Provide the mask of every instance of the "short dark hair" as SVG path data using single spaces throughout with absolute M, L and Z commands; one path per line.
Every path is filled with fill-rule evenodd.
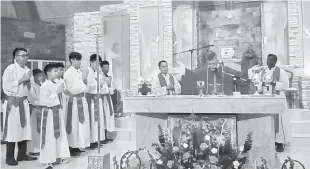
M 101 63 L 100 61 L 100 67 L 103 67 L 105 65 L 109 65 L 109 62 L 105 60 L 104 59 Z
M 44 72 L 47 77 L 47 73 L 54 69 L 57 69 L 56 65 L 52 63 L 47 64 L 44 68 Z
M 59 68 L 64 68 L 64 64 L 60 62 L 57 62 L 53 64 L 56 66 L 54 67 Z
M 158 63 L 158 67 L 162 66 L 161 65 L 161 63 L 167 63 L 167 61 L 163 60 L 162 60 Z
M 13 57 L 15 60 L 15 57 L 19 51 L 23 51 L 26 52 L 28 51 L 24 48 L 15 48 L 13 51 Z
M 43 74 L 43 71 L 39 69 L 34 69 L 32 72 L 34 77 L 35 76 L 36 76 L 40 74 Z
M 267 58 L 268 57 L 274 57 L 275 59 L 276 62 L 278 58 L 277 57 L 275 54 L 268 54 Z
M 69 55 L 69 61 L 71 62 L 72 59 L 79 60 L 83 59 L 82 58 L 82 55 L 78 52 L 71 52 Z
M 92 54 L 90 57 L 90 62 L 94 62 L 97 61 L 97 54 Z M 99 63 L 102 62 L 102 59 L 100 55 L 99 56 Z

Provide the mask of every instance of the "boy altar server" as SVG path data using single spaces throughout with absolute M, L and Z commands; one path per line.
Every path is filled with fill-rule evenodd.
M 31 82 L 31 89 L 28 96 L 28 100 L 30 103 L 30 116 L 32 136 L 32 140 L 28 142 L 28 150 L 29 154 L 35 156 L 39 155 L 40 145 L 40 133 L 41 119 L 42 107 L 39 101 L 40 93 L 40 87 L 44 80 L 44 73 L 39 69 L 35 69 L 32 71 L 33 75 L 33 79 Z
M 65 94 L 66 92 L 66 85 L 65 87 L 63 77 L 64 71 L 64 67 L 63 63 L 55 63 L 54 65 L 57 69 L 57 76 L 55 80 L 55 84 L 56 83 L 60 85 L 64 85 L 64 92 L 60 93 L 59 96 L 62 107 L 63 105 L 64 112 L 63 116 L 66 117 L 67 113 L 66 115 L 67 109 L 66 110 L 67 106 L 67 102 L 66 104 L 67 100 L 66 101 L 67 97 Z
M 13 52 L 14 63 L 10 65 L 4 70 L 2 82 L 3 82 L 3 90 L 7 98 L 4 103 L 3 108 L 4 112 L 3 135 L 3 140 L 7 142 L 6 153 L 6 164 L 13 166 L 19 165 L 17 161 L 29 161 L 36 160 L 36 157 L 31 157 L 26 154 L 27 149 L 27 145 L 26 141 L 31 140 L 30 112 L 29 105 L 27 98 L 29 91 L 29 81 L 32 74 L 30 70 L 26 65 L 28 58 L 27 50 L 22 48 L 16 48 Z M 15 146 L 16 142 L 18 146 L 18 153 L 17 160 L 16 162 L 14 153 L 15 149 Z
M 52 169 L 53 167 L 52 163 L 56 162 L 61 163 L 66 163 L 68 162 L 67 158 L 71 157 L 70 156 L 68 145 L 67 135 L 65 129 L 64 117 L 63 115 L 64 111 L 62 107 L 61 103 L 59 99 L 59 95 L 63 92 L 64 88 L 64 84 L 60 85 L 54 82 L 57 77 L 58 70 L 55 65 L 51 64 L 45 65 L 44 72 L 48 78 L 42 85 L 40 89 L 40 103 L 45 106 L 42 111 L 41 126 L 41 139 L 40 141 L 41 145 L 39 162 L 47 164 L 46 169 Z
M 86 99 L 84 96 L 84 94 L 87 90 L 86 84 L 83 82 L 82 75 L 82 71 L 80 70 L 82 55 L 77 52 L 71 52 L 69 55 L 69 60 L 71 64 L 70 68 L 64 73 L 64 77 L 65 85 L 67 89 L 67 93 L 69 93 L 69 97 L 67 101 L 67 112 L 66 125 L 66 129 L 68 136 L 68 141 L 69 143 L 71 156 L 79 156 L 81 151 L 80 148 L 84 148 L 89 147 L 90 143 L 90 129 L 88 107 Z
M 105 137 L 106 139 L 101 143 L 105 144 L 114 140 L 110 139 L 107 138 L 107 133 L 108 131 L 112 132 L 115 131 L 115 123 L 114 114 L 113 105 L 111 97 L 111 94 L 113 94 L 112 81 L 112 77 L 108 75 L 109 69 L 109 62 L 107 61 L 102 61 L 100 64 L 103 74 L 103 78 L 105 82 L 102 87 L 101 90 L 103 105 L 105 120 L 104 125 L 105 123 Z
M 100 85 L 99 87 L 103 85 L 103 79 L 102 74 L 100 68 L 100 66 L 97 61 L 97 55 L 93 53 L 90 57 L 90 67 L 88 68 L 87 79 L 87 85 L 88 91 L 87 89 L 86 97 L 88 104 L 89 111 L 90 125 L 91 132 L 90 133 L 90 139 L 91 143 L 90 147 L 93 148 L 97 148 L 98 144 L 97 145 L 98 137 L 98 122 L 100 122 L 100 133 L 103 133 L 105 130 L 105 128 L 103 110 L 103 103 L 101 98 L 98 98 L 97 91 L 97 71 L 101 72 L 100 73 Z M 105 136 L 104 134 L 100 134 L 100 141 L 104 141 L 105 140 Z M 99 62 L 103 61 L 102 60 L 100 56 L 99 57 Z

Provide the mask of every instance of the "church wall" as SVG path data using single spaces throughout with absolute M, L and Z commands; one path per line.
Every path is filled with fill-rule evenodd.
M 19 47 L 26 48 L 29 53 L 29 59 L 52 60 L 65 60 L 65 25 L 62 25 L 49 22 L 40 22 L 20 20 L 17 19 L 1 17 L 1 75 L 7 66 L 12 63 L 12 55 L 14 48 Z
M 72 50 L 79 52 L 83 55 L 82 66 L 82 70 L 89 66 L 89 58 L 90 54 L 96 52 L 96 47 L 93 29 L 95 27 L 100 27 L 99 32 L 101 35 L 99 46 L 100 51 L 99 53 L 103 58 L 104 54 L 104 39 L 102 23 L 102 18 L 105 11 L 111 11 L 118 12 L 124 10 L 124 13 L 130 14 L 130 25 L 129 29 L 130 45 L 129 49 L 130 57 L 130 88 L 137 88 L 137 80 L 141 73 L 140 68 L 140 58 L 143 57 L 140 53 L 139 44 L 139 36 L 138 28 L 139 24 L 138 15 L 139 7 L 144 6 L 155 6 L 158 2 L 162 9 L 163 12 L 162 17 L 163 25 L 161 25 L 163 35 L 160 40 L 160 47 L 163 47 L 162 59 L 165 59 L 172 67 L 172 7 L 171 0 L 149 1 L 145 1 L 125 0 L 123 4 L 104 6 L 102 6 L 100 11 L 94 12 L 81 13 L 77 13 L 70 19 L 66 28 L 67 35 L 66 46 L 66 52 L 67 56 Z M 151 69 L 153 70 L 159 69 L 155 67 Z M 153 24 L 157 27 L 157 22 Z
M 289 35 L 288 33 L 289 39 L 289 60 L 291 65 L 296 64 L 297 64 L 303 67 L 304 65 L 304 59 L 302 41 L 302 31 L 303 33 L 302 26 L 302 19 L 301 4 L 301 0 L 290 0 L 287 2 L 288 6 L 288 19 Z
M 218 8 L 221 6 L 214 6 L 215 10 L 210 11 L 206 8 L 201 8 L 199 12 L 199 29 L 199 47 L 207 46 L 205 45 L 210 44 L 215 45 L 212 49 L 217 55 L 217 57 L 227 63 L 226 65 L 235 69 L 238 69 L 233 62 L 240 62 L 242 58 L 243 52 L 247 51 L 247 46 L 251 44 L 257 55 L 261 57 L 262 50 L 261 45 L 262 41 L 261 34 L 261 14 L 260 3 L 254 2 L 250 3 L 245 3 L 237 8 L 230 11 Z M 235 48 L 235 53 L 234 57 L 225 59 L 226 58 L 221 58 L 221 48 L 225 47 L 231 47 Z M 203 55 L 204 49 L 200 50 L 200 55 Z M 226 18 L 230 13 L 233 18 Z

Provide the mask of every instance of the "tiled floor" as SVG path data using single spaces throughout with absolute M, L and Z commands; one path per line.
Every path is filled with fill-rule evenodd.
M 307 150 L 303 149 L 294 149 L 289 148 L 283 153 L 277 154 L 278 158 L 277 159 L 277 163 L 278 167 L 275 169 L 280 169 L 280 165 L 284 162 L 284 159 L 288 156 L 289 156 L 294 159 L 298 160 L 304 164 L 306 169 L 310 169 L 310 149 Z M 99 153 L 95 150 L 88 150 L 88 151 L 81 156 L 82 157 L 70 159 L 69 163 L 55 166 L 55 169 L 87 169 L 88 159 L 88 155 L 95 155 Z M 105 145 L 101 150 L 102 154 L 107 153 L 111 153 L 112 157 L 113 156 L 115 155 L 120 160 L 120 156 L 130 149 L 132 149 L 133 145 L 125 142 L 115 142 Z M 43 169 L 44 165 L 36 161 L 32 162 L 20 162 L 19 166 L 14 167 L 8 166 L 5 163 L 5 147 L 3 144 L 1 147 L 1 169 Z M 301 168 L 296 166 L 294 169 L 303 169 Z
M 68 164 L 64 164 L 58 165 L 53 168 L 58 169 L 87 169 L 88 161 L 88 155 L 98 155 L 98 151 L 96 150 L 87 150 L 86 152 L 82 154 L 79 158 L 73 158 L 69 159 L 69 163 Z M 112 143 L 106 145 L 102 148 L 101 149 L 101 154 L 103 155 L 106 153 L 111 153 L 112 157 L 116 156 L 117 159 L 120 159 L 121 155 L 123 155 L 126 151 L 130 150 L 134 150 L 133 145 L 133 144 L 125 142 L 121 142 L 120 141 Z M 9 166 L 5 164 L 5 145 L 1 145 L 1 169 L 44 169 L 45 166 L 37 161 L 29 162 L 20 162 L 18 166 Z

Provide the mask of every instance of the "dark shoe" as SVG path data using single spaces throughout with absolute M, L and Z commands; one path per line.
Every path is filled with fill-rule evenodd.
M 80 155 L 80 153 L 76 152 L 70 152 L 70 156 L 73 158 L 78 158 Z
M 12 166 L 17 166 L 18 164 L 18 162 L 14 159 L 6 159 L 6 164 Z
M 44 168 L 47 169 L 53 169 L 53 165 L 51 164 L 46 164 L 48 165 Z
M 40 155 L 39 151 L 38 153 L 30 152 L 29 151 L 29 155 L 32 156 L 39 156 Z
M 17 161 L 33 161 L 37 160 L 37 157 L 32 157 L 28 155 L 23 155 L 25 156 L 19 156 L 17 157 Z
M 73 151 L 80 153 L 85 152 L 85 151 L 78 148 L 77 148 Z
M 6 144 L 6 141 L 1 140 L 1 145 Z

